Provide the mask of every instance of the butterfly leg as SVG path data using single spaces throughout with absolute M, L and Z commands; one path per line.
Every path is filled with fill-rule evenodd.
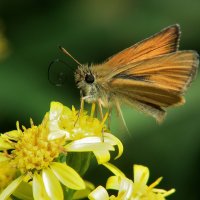
M 103 113 L 102 104 L 100 99 L 99 98 L 97 102 L 100 115 L 101 120 L 103 120 Z
M 77 118 L 74 124 L 75 127 L 79 119 L 81 113 L 84 109 L 84 103 L 85 99 L 90 98 L 90 96 L 85 96 L 83 97 L 81 90 L 80 93 L 80 97 L 81 95 L 80 102 L 80 108 L 78 112 Z M 95 109 L 95 108 L 96 107 L 92 108 Z
M 94 117 L 95 114 L 96 116 L 96 103 L 92 103 L 92 106 L 90 116 L 93 117 Z
M 112 107 L 110 105 L 108 108 L 108 129 L 110 130 L 111 123 L 111 119 Z
M 79 119 L 80 115 L 84 108 L 84 99 L 81 95 L 80 102 L 80 108 L 78 112 L 76 122 L 75 120 L 74 127 L 75 127 Z
M 103 121 L 104 119 L 103 113 L 102 104 L 100 99 L 98 99 L 97 103 L 100 115 L 101 120 Z M 104 126 L 102 129 L 102 142 L 104 142 Z
M 75 127 L 79 119 L 80 115 L 84 108 L 84 101 L 85 97 L 84 99 L 81 89 L 80 91 L 80 108 L 78 112 L 76 122 L 75 120 L 74 127 Z
M 118 114 L 122 121 L 122 123 L 128 134 L 130 135 L 130 133 L 128 129 L 124 118 L 123 115 L 120 105 L 119 101 L 116 99 L 115 102 L 116 109 Z

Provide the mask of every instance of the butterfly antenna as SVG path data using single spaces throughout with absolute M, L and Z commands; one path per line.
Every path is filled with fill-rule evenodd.
M 82 66 L 82 64 L 75 59 L 64 47 L 60 46 L 59 45 L 59 49 L 66 55 L 73 59 L 78 65 Z

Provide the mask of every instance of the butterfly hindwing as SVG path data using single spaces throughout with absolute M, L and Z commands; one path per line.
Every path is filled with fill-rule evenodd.
M 196 74 L 198 65 L 198 54 L 194 51 L 178 51 L 173 53 L 156 57 L 140 62 L 130 64 L 123 68 L 126 69 L 119 72 L 121 73 L 114 75 L 109 84 L 112 91 L 118 95 L 122 100 L 125 99 L 131 104 L 138 104 L 145 105 L 146 107 L 150 107 L 155 110 L 159 110 L 161 111 L 170 106 L 179 105 L 184 103 L 184 99 L 183 95 L 189 85 L 194 78 Z M 146 108 L 143 108 L 145 113 Z

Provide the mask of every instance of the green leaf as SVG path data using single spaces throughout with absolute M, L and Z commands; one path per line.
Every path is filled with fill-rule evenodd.
M 66 161 L 67 165 L 71 166 L 74 170 L 76 170 L 82 177 L 85 174 L 88 169 L 89 168 L 92 155 L 92 153 L 90 152 L 75 152 L 71 153 L 71 152 L 67 154 Z

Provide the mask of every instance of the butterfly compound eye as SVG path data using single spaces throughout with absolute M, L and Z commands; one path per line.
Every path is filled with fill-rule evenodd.
M 94 81 L 94 76 L 91 74 L 86 74 L 85 79 L 86 82 L 90 84 L 92 84 Z

